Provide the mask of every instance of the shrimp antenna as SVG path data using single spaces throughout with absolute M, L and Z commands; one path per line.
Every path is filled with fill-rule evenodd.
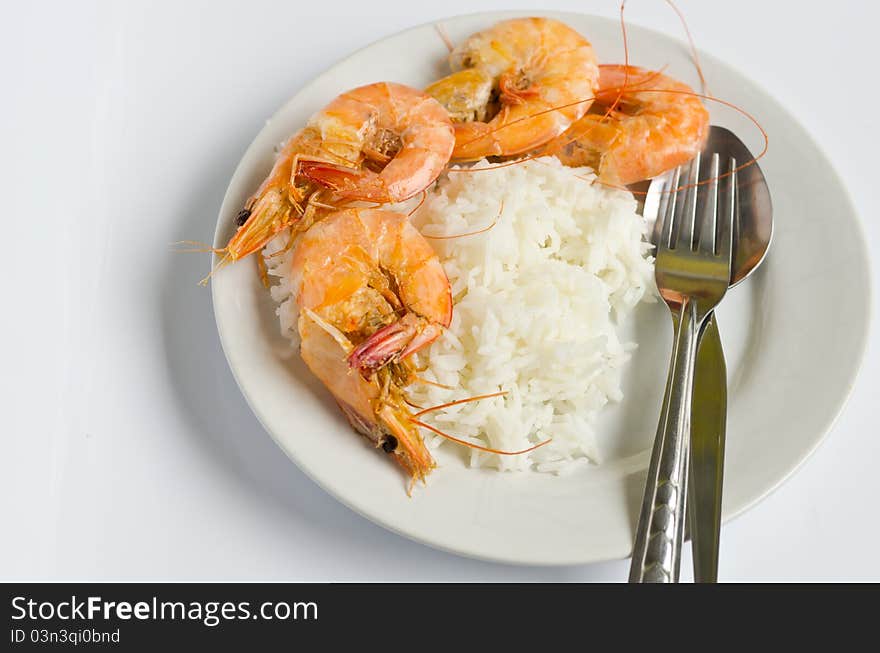
M 209 281 L 217 271 L 232 261 L 230 254 L 227 249 L 219 249 L 198 241 L 183 240 L 170 244 L 177 249 L 172 250 L 181 253 L 211 253 L 222 256 L 218 262 L 214 265 L 208 275 L 199 281 L 199 285 L 206 286 Z M 186 247 L 176 247 L 184 244 Z
M 477 230 L 460 234 L 448 235 L 434 235 L 422 234 L 424 238 L 433 239 L 452 239 L 466 237 L 484 233 L 492 229 L 498 222 L 504 210 L 504 202 L 502 198 L 500 203 L 499 210 L 492 222 L 487 226 Z
M 689 45 L 690 55 L 700 81 L 701 92 L 706 95 L 711 95 L 708 89 L 707 83 L 703 72 L 695 42 L 684 15 L 677 5 L 671 0 L 665 0 L 666 4 L 675 12 L 685 33 Z M 622 0 L 620 8 L 620 19 L 622 32 L 625 57 L 625 62 L 628 66 L 629 61 L 628 52 L 628 44 L 624 14 L 625 6 L 628 0 Z
M 427 196 L 427 190 L 422 189 L 421 194 L 421 199 L 417 204 L 407 215 L 407 217 L 410 217 L 419 210 L 426 200 Z
M 689 45 L 692 59 L 700 81 L 702 94 L 711 95 L 703 72 L 695 42 L 683 13 L 672 0 L 665 0 L 677 15 L 685 32 Z
M 519 455 L 531 452 L 552 442 L 552 437 L 528 448 L 517 451 L 506 451 L 487 447 L 475 444 L 448 434 L 428 424 L 410 417 L 410 421 L 420 427 L 425 428 L 447 439 L 467 447 L 490 453 L 501 455 Z
M 426 408 L 423 408 L 412 416 L 416 418 L 422 415 L 449 407 L 462 404 L 506 395 L 508 391 L 499 392 L 469 397 Z M 419 408 L 419 407 L 410 404 L 411 406 Z
M 449 390 L 453 390 L 457 389 L 453 386 L 446 385 L 414 375 L 411 378 L 415 381 L 422 384 L 440 388 Z
M 199 241 L 184 240 L 171 243 L 170 247 L 174 248 L 173 251 L 183 253 L 221 253 L 222 250 L 219 250 L 206 243 Z
M 227 251 L 222 258 L 214 265 L 209 273 L 203 279 L 199 281 L 199 285 L 206 286 L 215 273 L 232 261 L 230 254 Z M 214 252 L 220 254 L 223 250 L 218 250 Z
M 411 401 L 411 400 L 404 396 L 403 399 L 404 402 L 411 407 L 416 409 L 419 410 L 423 409 L 423 407 Z
M 444 26 L 440 23 L 435 23 L 434 28 L 449 51 L 451 53 L 454 49 L 454 45 L 447 33 Z

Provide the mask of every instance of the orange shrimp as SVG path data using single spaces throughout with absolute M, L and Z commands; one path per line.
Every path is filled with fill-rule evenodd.
M 599 72 L 591 43 L 563 22 L 545 18 L 518 18 L 501 22 L 488 29 L 471 36 L 450 54 L 450 63 L 455 73 L 430 85 L 425 91 L 446 106 L 455 124 L 455 148 L 451 157 L 458 160 L 474 160 L 489 156 L 511 156 L 531 151 L 561 134 L 587 111 L 598 85 Z
M 565 165 L 593 167 L 602 182 L 617 185 L 626 185 L 656 176 L 690 160 L 702 149 L 709 131 L 709 113 L 702 103 L 700 96 L 685 84 L 658 72 L 626 65 L 600 65 L 600 87 L 591 111 L 560 136 L 546 145 L 544 152 L 556 155 Z
M 414 379 L 410 355 L 434 341 L 450 323 L 453 311 L 450 284 L 435 252 L 405 215 L 378 209 L 346 209 L 326 217 L 303 235 L 295 250 L 291 270 L 291 280 L 300 311 L 298 327 L 301 338 L 301 355 L 308 366 L 330 391 L 354 428 L 394 456 L 413 480 L 422 479 L 435 465 L 407 408 L 403 389 Z
M 454 146 L 454 134 L 448 114 L 436 100 L 423 92 L 401 84 L 383 82 L 360 87 L 337 97 L 310 125 L 321 132 L 323 140 L 322 147 L 330 156 L 324 160 L 312 159 L 303 162 L 300 169 L 306 177 L 332 189 L 343 199 L 385 203 L 401 202 L 412 197 L 428 187 L 440 174 L 448 162 Z
M 406 200 L 428 187 L 440 174 L 449 160 L 454 144 L 454 133 L 448 114 L 438 102 L 421 91 L 397 83 L 379 82 L 344 92 L 311 118 L 305 128 L 293 136 L 279 153 L 272 170 L 239 215 L 240 227 L 221 254 L 225 255 L 224 262 L 234 262 L 260 249 L 282 229 L 299 223 L 301 231 L 341 202 L 362 201 L 389 203 Z

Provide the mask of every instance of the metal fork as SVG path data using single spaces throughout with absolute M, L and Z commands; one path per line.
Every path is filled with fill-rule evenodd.
M 730 279 L 736 182 L 735 161 L 726 159 L 724 166 L 727 176 L 719 180 L 721 165 L 718 153 L 712 154 L 708 182 L 699 185 L 700 157 L 674 171 L 672 188 L 679 188 L 666 202 L 660 239 L 657 245 L 655 273 L 658 290 L 672 313 L 675 335 L 664 400 L 648 473 L 648 478 L 635 540 L 629 582 L 678 582 L 681 550 L 685 525 L 690 436 L 690 422 L 694 364 L 699 336 L 707 318 L 726 293 Z

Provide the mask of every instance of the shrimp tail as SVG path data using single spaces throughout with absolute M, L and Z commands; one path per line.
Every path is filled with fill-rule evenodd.
M 353 350 L 349 356 L 349 363 L 353 368 L 357 368 L 365 379 L 369 379 L 371 375 L 391 361 L 402 359 L 434 341 L 442 333 L 442 326 L 432 323 L 412 313 L 408 313 L 401 319 L 378 330 Z

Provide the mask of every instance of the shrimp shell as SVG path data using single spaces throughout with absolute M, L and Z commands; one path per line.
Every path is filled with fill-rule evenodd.
M 599 74 L 595 55 L 589 41 L 562 22 L 545 18 L 518 18 L 500 22 L 488 29 L 473 35 L 452 51 L 450 58 L 453 74 L 430 85 L 426 91 L 445 104 L 455 121 L 455 148 L 451 157 L 457 160 L 474 160 L 489 156 L 512 156 L 533 150 L 562 133 L 588 110 L 598 83 Z
M 333 213 L 304 233 L 295 250 L 290 275 L 300 312 L 301 355 L 309 368 L 329 389 L 355 429 L 393 455 L 413 479 L 423 479 L 434 465 L 406 406 L 402 390 L 410 380 L 410 356 L 437 338 L 452 320 L 452 300 L 449 282 L 434 250 L 404 215 L 378 209 L 349 209 Z
M 326 161 L 304 161 L 301 169 L 304 175 L 330 188 L 343 199 L 386 203 L 404 201 L 422 191 L 438 177 L 450 159 L 454 143 L 454 134 L 448 114 L 441 104 L 427 94 L 405 85 L 388 82 L 381 82 L 360 87 L 343 93 L 310 120 L 308 127 L 321 135 L 323 151 L 327 153 Z M 381 166 L 380 173 L 370 169 Z
M 455 139 L 449 115 L 436 100 L 419 90 L 392 82 L 379 82 L 354 89 L 341 94 L 310 119 L 307 126 L 290 138 L 279 153 L 271 171 L 253 196 L 248 199 L 240 215 L 245 220 L 221 252 L 226 260 L 234 262 L 262 248 L 274 236 L 288 226 L 301 232 L 342 202 L 367 201 L 383 204 L 404 201 L 425 189 L 440 175 L 450 158 Z
M 634 66 L 602 65 L 600 69 L 600 87 L 592 112 L 577 122 L 564 134 L 547 145 L 545 151 L 554 154 L 567 166 L 592 166 L 602 182 L 624 185 L 653 177 L 690 160 L 702 149 L 709 132 L 709 113 L 698 96 L 689 86 L 666 75 Z M 616 103 L 616 108 L 607 116 L 603 115 Z

